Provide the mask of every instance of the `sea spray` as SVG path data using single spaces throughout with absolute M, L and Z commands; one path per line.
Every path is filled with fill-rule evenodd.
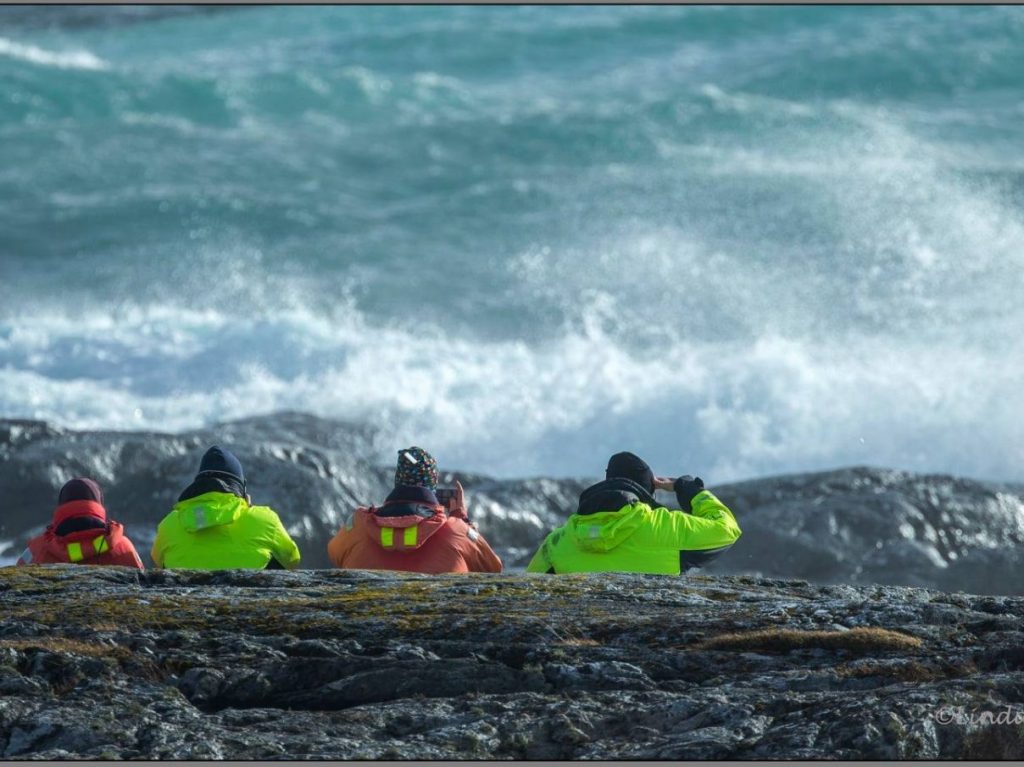
M 6 11 L 0 30 L 0 416 L 41 418 L 77 428 L 183 429 L 248 415 L 294 409 L 374 423 L 395 443 L 426 443 L 449 464 L 495 474 L 588 475 L 618 448 L 635 449 L 666 473 L 684 469 L 721 480 L 858 463 L 1019 480 L 1023 464 L 1019 280 L 1023 239 L 1017 101 L 1005 98 L 1024 62 L 1017 40 L 1024 15 L 1016 8 L 451 8 L 264 8 L 166 15 L 99 9 L 66 24 L 50 12 Z

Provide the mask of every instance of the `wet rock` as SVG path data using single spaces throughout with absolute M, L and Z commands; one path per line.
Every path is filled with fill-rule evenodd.
M 1024 757 L 1018 726 L 993 719 L 1004 708 L 1024 718 L 1024 660 L 1020 652 L 1024 598 L 957 595 L 907 587 L 829 586 L 746 576 L 520 575 L 441 577 L 379 572 L 150 572 L 123 579 L 97 568 L 55 566 L 0 570 L 6 630 L 0 640 L 0 753 L 9 758 L 258 759 L 288 758 L 397 759 L 965 758 Z
M 717 487 L 716 492 L 737 515 L 744 533 L 731 552 L 707 567 L 707 572 L 796 576 L 820 583 L 855 584 L 884 583 L 998 594 L 1024 593 L 1024 487 L 950 477 L 859 467 L 834 471 L 767 478 Z
M 631 664 L 617 661 L 587 662 L 577 665 L 561 663 L 547 665 L 544 670 L 545 679 L 555 690 L 610 690 L 633 689 L 652 689 L 654 684 L 641 668 Z
M 187 699 L 194 704 L 201 707 L 219 699 L 219 695 L 225 684 L 224 674 L 216 669 L 200 667 L 189 669 L 180 679 L 177 684 L 178 688 Z

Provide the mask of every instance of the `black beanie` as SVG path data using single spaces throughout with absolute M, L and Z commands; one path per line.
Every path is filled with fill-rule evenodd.
M 616 478 L 616 477 L 629 479 L 639 484 L 653 494 L 655 490 L 654 481 L 654 475 L 647 463 L 634 454 L 627 452 L 621 452 L 612 456 L 609 460 L 606 471 L 606 479 Z
M 95 481 L 87 478 L 76 478 L 67 482 L 61 489 L 59 493 L 58 506 L 73 501 L 91 501 L 102 504 L 103 498 L 101 489 Z
M 225 476 L 235 479 L 244 486 L 244 473 L 240 462 L 231 452 L 214 445 L 203 456 L 197 476 L 210 475 L 218 475 Z

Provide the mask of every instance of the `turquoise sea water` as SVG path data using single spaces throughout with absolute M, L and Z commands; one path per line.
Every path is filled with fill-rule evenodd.
M 447 465 L 500 474 L 596 474 L 615 449 L 634 449 L 663 472 L 700 472 L 712 481 L 857 463 L 1008 479 L 1024 479 L 1024 210 L 1024 9 L 1012 7 L 281 7 L 195 8 L 0 8 L 0 417 L 37 417 L 79 428 L 177 428 L 291 408 L 379 424 L 391 441 L 426 445 Z

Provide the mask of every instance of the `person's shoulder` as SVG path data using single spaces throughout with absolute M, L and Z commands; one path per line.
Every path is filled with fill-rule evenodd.
M 249 515 L 251 518 L 273 523 L 279 523 L 280 519 L 279 515 L 272 507 L 264 505 L 251 505 L 246 508 L 245 514 Z
M 111 532 L 127 540 L 128 536 L 127 530 L 124 523 L 114 520 L 110 520 L 109 525 Z
M 178 513 L 180 502 L 177 502 L 161 519 L 158 525 L 158 529 L 169 526 L 175 522 L 178 518 Z
M 26 547 L 19 557 L 19 561 L 25 564 L 40 563 L 47 560 L 47 531 L 44 532 L 29 539 L 26 543 Z
M 342 525 L 342 529 L 350 531 L 357 529 L 362 529 L 371 526 L 376 526 L 373 522 L 374 511 L 373 507 L 363 506 L 359 506 L 344 518 Z
M 629 508 L 628 513 L 639 519 L 643 524 L 655 527 L 665 523 L 670 523 L 674 521 L 676 515 L 682 512 L 663 506 L 654 506 L 641 502 L 637 502 Z
M 136 551 L 135 545 L 125 530 L 121 523 L 111 522 L 111 544 L 112 550 L 116 553 L 122 553 L 132 551 Z
M 577 513 L 572 513 L 562 524 L 554 526 L 547 534 L 544 538 L 550 538 L 553 536 L 562 534 L 574 524 L 577 520 L 585 518 L 588 515 L 581 515 Z
M 454 530 L 462 530 L 470 526 L 467 520 L 458 516 L 445 515 L 444 521 L 445 527 Z
M 29 539 L 26 544 L 26 550 L 30 549 L 35 550 L 44 545 L 46 535 L 46 531 Z
M 334 537 L 339 538 L 351 535 L 355 532 L 357 528 L 362 529 L 367 523 L 368 508 L 364 507 L 360 507 L 343 516 Z
M 475 530 L 475 527 L 466 520 L 458 517 L 449 516 L 445 519 L 444 528 L 456 534 L 465 534 L 471 530 Z
M 448 517 L 442 529 L 455 539 L 459 540 L 466 539 L 474 543 L 482 539 L 482 535 L 476 527 L 465 520 L 457 517 Z

